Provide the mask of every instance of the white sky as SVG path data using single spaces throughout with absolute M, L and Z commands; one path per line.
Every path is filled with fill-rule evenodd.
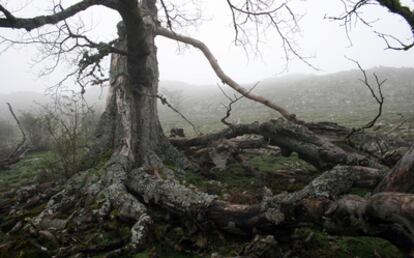
M 302 33 L 298 36 L 296 41 L 301 48 L 304 55 L 311 55 L 315 57 L 310 60 L 320 71 L 313 70 L 298 60 L 289 61 L 289 71 L 284 71 L 285 63 L 279 41 L 272 30 L 267 31 L 266 42 L 261 48 L 262 58 L 247 57 L 243 49 L 235 47 L 232 42 L 234 35 L 230 14 L 224 0 L 206 0 L 201 2 L 205 22 L 195 30 L 189 30 L 192 36 L 205 42 L 215 55 L 226 73 L 241 83 L 256 81 L 269 77 L 298 73 L 328 73 L 355 68 L 354 64 L 343 57 L 346 56 L 356 59 L 366 68 L 375 66 L 414 67 L 414 50 L 402 51 L 384 50 L 385 46 L 384 42 L 375 35 L 372 30 L 390 33 L 404 39 L 411 37 L 409 28 L 400 17 L 387 13 L 383 8 L 375 7 L 366 8 L 365 16 L 370 20 L 382 19 L 374 24 L 374 28 L 369 28 L 360 23 L 350 32 L 353 43 L 353 47 L 349 45 L 344 29 L 337 23 L 323 19 L 325 15 L 337 15 L 343 10 L 341 0 L 297 0 L 293 7 L 299 13 L 305 13 L 304 17 L 300 22 Z M 57 72 L 51 76 L 38 78 L 38 73 L 42 68 L 42 64 L 34 64 L 33 60 L 37 53 L 36 49 L 32 47 L 11 48 L 6 52 L 0 55 L 0 93 L 33 90 L 42 91 L 63 76 L 63 71 Z M 157 39 L 159 63 L 160 64 L 161 80 L 175 80 L 198 84 L 215 84 L 219 81 L 203 56 L 196 49 L 185 49 L 179 53 L 176 42 L 165 39 Z M 92 33 L 102 39 L 112 39 L 115 34 L 115 25 L 118 20 L 116 13 L 102 7 L 87 10 L 82 15 L 84 22 L 94 24 L 95 29 Z M 18 15 L 26 16 L 43 13 L 45 0 L 41 0 L 23 10 Z M 14 36 L 9 30 L 0 29 L 0 35 Z M 63 3 L 78 2 L 73 0 L 67 0 Z

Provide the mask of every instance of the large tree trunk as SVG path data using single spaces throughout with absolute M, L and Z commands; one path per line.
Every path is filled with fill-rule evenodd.
M 154 41 L 154 32 L 156 17 L 155 1 L 150 0 L 144 1 L 138 6 L 136 0 L 119 1 L 117 8 L 123 19 L 118 26 L 119 40 L 115 47 L 128 52 L 127 56 L 113 54 L 111 59 L 110 76 L 110 87 L 107 99 L 106 108 L 100 120 L 96 133 L 96 143 L 89 158 L 94 160 L 93 164 L 97 164 L 99 160 L 106 159 L 106 164 L 97 175 L 93 168 L 72 177 L 65 185 L 64 190 L 52 198 L 47 207 L 35 220 L 35 225 L 42 229 L 47 229 L 59 223 L 66 227 L 71 218 L 57 219 L 64 210 L 76 208 L 80 213 L 89 211 L 92 202 L 100 207 L 95 211 L 99 221 L 104 221 L 114 209 L 118 217 L 134 222 L 131 231 L 130 243 L 111 253 L 116 256 L 126 252 L 131 252 L 140 248 L 145 244 L 147 237 L 147 232 L 152 223 L 152 219 L 148 216 L 146 206 L 141 203 L 136 196 L 132 195 L 126 187 L 126 183 L 133 168 L 157 169 L 163 166 L 163 161 L 168 161 L 184 167 L 187 161 L 169 142 L 163 133 L 157 111 L 157 97 L 159 72 Z
M 121 156 L 126 158 L 136 166 L 160 166 L 164 160 L 176 161 L 183 161 L 164 135 L 159 121 L 157 109 L 157 97 L 159 77 L 158 65 L 154 40 L 154 25 L 151 19 L 144 19 L 144 25 L 134 28 L 134 34 L 144 35 L 143 39 L 138 42 L 142 45 L 134 45 L 130 41 L 138 41 L 128 39 L 128 26 L 133 26 L 122 22 L 118 25 L 119 41 L 116 47 L 129 53 L 142 49 L 146 49 L 134 59 L 128 53 L 128 57 L 117 54 L 112 54 L 110 69 L 110 87 L 107 98 L 106 109 L 102 116 L 96 133 L 97 143 L 93 151 L 97 154 L 104 154 L 111 152 L 113 157 Z M 156 20 L 156 12 L 147 7 L 146 11 L 150 13 L 151 17 Z M 125 16 L 129 15 L 126 10 Z

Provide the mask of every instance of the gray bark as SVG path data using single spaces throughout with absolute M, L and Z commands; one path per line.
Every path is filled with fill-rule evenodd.
M 133 38 L 136 34 L 145 35 L 139 40 L 130 40 L 131 34 L 128 27 L 133 25 L 125 23 L 118 24 L 119 38 L 116 48 L 129 52 L 127 57 L 119 54 L 113 54 L 111 59 L 110 76 L 110 85 L 105 112 L 102 116 L 96 133 L 97 141 L 93 157 L 111 151 L 113 156 L 119 155 L 127 158 L 137 166 L 159 166 L 166 160 L 183 164 L 185 160 L 170 144 L 164 135 L 159 120 L 157 110 L 157 98 L 159 74 L 156 54 L 157 50 L 154 41 L 154 32 L 156 16 L 155 11 L 145 7 L 146 14 L 143 19 L 144 25 L 133 30 Z M 137 49 L 144 49 L 143 53 L 139 53 L 135 60 L 130 53 Z M 133 46 L 131 41 L 142 44 Z M 126 10 L 124 16 L 129 16 Z M 123 19 L 128 21 L 129 17 Z

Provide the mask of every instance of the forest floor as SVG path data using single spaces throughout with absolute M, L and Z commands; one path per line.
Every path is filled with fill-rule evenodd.
M 70 225 L 68 228 L 71 239 L 61 236 L 54 236 L 52 232 L 43 232 L 42 234 L 18 233 L 23 226 L 21 221 L 28 222 L 44 208 L 49 197 L 58 192 L 64 181 L 56 172 L 49 171 L 54 161 L 49 151 L 39 153 L 31 153 L 8 170 L 0 171 L 0 258 L 13 257 L 48 257 L 48 250 L 70 241 L 79 243 L 78 248 L 92 257 L 98 257 L 109 248 L 113 248 L 127 241 L 130 235 L 128 222 L 118 220 L 116 215 L 99 227 L 84 225 L 85 229 L 79 230 L 83 225 L 78 225 L 73 220 L 73 227 L 77 227 L 76 234 L 70 234 Z M 192 188 L 218 195 L 223 199 L 234 203 L 247 204 L 260 202 L 264 189 L 269 189 L 275 194 L 285 191 L 292 192 L 302 188 L 319 174 L 318 170 L 293 155 L 289 158 L 267 151 L 259 153 L 242 153 L 250 165 L 248 169 L 232 159 L 225 170 L 209 169 L 176 173 L 182 183 Z M 152 214 L 155 219 L 153 236 L 148 249 L 133 256 L 134 258 L 155 257 L 235 257 L 252 247 L 255 240 L 232 236 L 219 232 L 202 233 L 170 223 L 163 222 L 162 215 Z M 404 257 L 397 249 L 386 241 L 377 238 L 332 236 L 320 229 L 304 225 L 293 232 L 286 233 L 286 242 L 281 237 L 278 244 L 290 255 L 283 257 L 336 257 L 340 258 L 355 257 L 369 258 L 390 257 Z M 359 188 L 355 188 L 352 193 L 364 196 L 369 190 Z M 27 199 L 24 194 L 36 191 L 34 197 Z

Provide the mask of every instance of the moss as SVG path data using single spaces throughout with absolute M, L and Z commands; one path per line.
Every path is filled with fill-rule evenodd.
M 386 257 L 389 258 L 400 258 L 404 257 L 395 246 L 392 245 L 388 242 L 382 239 L 369 237 L 343 237 L 338 240 L 338 244 L 342 250 L 353 255 L 366 258 Z
M 13 165 L 7 170 L 0 171 L 0 190 L 6 190 L 11 188 L 15 188 L 21 185 L 32 183 L 36 180 L 36 176 L 46 171 L 52 171 L 51 167 L 53 166 L 55 160 L 54 155 L 50 152 L 41 152 L 37 153 L 33 153 L 29 154 L 19 162 Z
M 258 155 L 248 154 L 246 156 L 249 162 L 255 169 L 258 173 L 254 173 L 235 161 L 230 161 L 226 169 L 222 171 L 213 169 L 209 171 L 202 172 L 194 171 L 188 171 L 183 175 L 182 182 L 188 186 L 195 186 L 200 190 L 211 194 L 215 194 L 225 198 L 227 200 L 244 204 L 260 201 L 261 195 L 261 189 L 265 186 L 271 189 L 274 194 L 284 191 L 292 192 L 302 189 L 312 178 L 316 177 L 319 172 L 312 166 L 301 160 L 294 154 L 290 157 L 286 157 L 266 155 Z M 297 171 L 298 179 L 277 175 L 283 171 Z
M 296 229 L 296 234 L 300 240 L 295 243 L 294 250 L 296 256 L 303 257 L 334 257 L 343 258 L 356 257 L 373 258 L 378 257 L 397 258 L 404 257 L 395 246 L 384 240 L 371 237 L 335 237 L 329 236 L 326 232 L 315 229 L 308 228 Z M 306 244 L 304 240 L 312 233 L 313 235 L 312 239 Z
M 300 159 L 297 154 L 293 153 L 290 157 L 284 157 L 280 155 L 276 156 L 270 155 L 247 155 L 249 162 L 259 170 L 263 172 L 274 173 L 280 170 L 289 170 L 296 169 L 307 170 L 312 172 L 316 172 L 318 170 L 314 166 Z
M 353 187 L 351 190 L 350 194 L 359 195 L 357 196 L 365 197 L 366 195 L 370 193 L 370 189 L 363 188 L 357 187 Z
M 150 254 L 149 250 L 148 250 L 144 251 L 144 252 L 133 255 L 131 258 L 150 258 L 149 254 L 150 256 Z

